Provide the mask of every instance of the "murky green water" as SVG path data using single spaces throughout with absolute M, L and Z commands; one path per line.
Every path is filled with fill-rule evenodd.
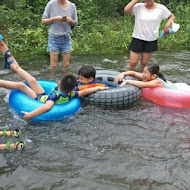
M 51 122 L 27 122 L 12 113 L 5 97 L 9 91 L 0 87 L 0 129 L 19 128 L 23 131 L 21 139 L 27 142 L 26 152 L 10 151 L 0 151 L 0 189 L 20 190 L 24 189 L 31 190 L 35 189 L 46 190 L 54 189 L 63 190 L 142 190 L 185 190 L 190 189 L 190 109 L 182 109 L 170 108 L 157 105 L 142 98 L 139 102 L 132 107 L 120 110 L 106 110 L 92 106 L 83 106 L 77 115 L 65 119 L 61 121 Z M 38 79 L 49 80 L 59 80 L 63 74 L 72 73 L 76 74 L 79 68 L 85 64 L 91 64 L 97 69 L 110 69 L 118 71 L 124 71 L 129 58 L 128 55 L 101 55 L 97 56 L 72 56 L 71 61 L 70 69 L 62 70 L 60 62 L 60 68 L 50 73 L 49 67 L 49 61 L 48 57 L 33 57 L 29 58 L 23 57 L 18 58 L 20 65 L 28 71 Z M 158 63 L 166 78 L 174 82 L 181 82 L 190 83 L 190 69 L 189 64 L 190 56 L 190 52 L 181 52 L 175 53 L 159 52 L 153 56 L 152 62 Z M 1 79 L 19 81 L 19 77 L 10 71 L 6 70 L 5 71 L 1 65 L 0 69 Z M 6 138 L 1 138 L 2 143 L 8 141 L 14 142 L 18 139 Z

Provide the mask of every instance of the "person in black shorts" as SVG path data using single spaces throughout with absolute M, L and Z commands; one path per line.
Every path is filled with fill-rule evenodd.
M 134 15 L 135 17 L 135 24 L 133 32 L 133 38 L 130 45 L 129 50 L 130 48 L 130 58 L 128 66 L 127 66 L 129 70 L 134 70 L 138 62 L 141 55 L 142 55 L 140 69 L 143 70 L 144 66 L 148 63 L 151 57 L 153 52 L 158 50 L 157 43 L 157 39 L 159 34 L 159 30 L 160 24 L 162 20 L 168 19 L 168 20 L 164 27 L 164 34 L 168 34 L 169 32 L 169 27 L 175 19 L 175 17 L 164 5 L 157 3 L 154 2 L 154 0 L 145 0 L 145 3 L 139 3 L 139 0 L 131 0 L 126 6 L 124 10 L 124 12 L 126 12 Z

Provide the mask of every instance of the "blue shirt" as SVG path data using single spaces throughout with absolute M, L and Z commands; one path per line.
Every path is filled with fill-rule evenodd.
M 75 91 L 69 95 L 67 94 L 61 93 L 63 92 L 58 91 L 58 86 L 56 86 L 56 87 L 52 89 L 49 95 L 41 94 L 42 95 L 37 95 L 36 101 L 37 100 L 41 102 L 47 102 L 45 101 L 49 100 L 53 101 L 56 104 L 62 104 L 68 102 L 73 98 L 77 98 L 78 96 L 78 92 L 75 92 Z
M 178 88 L 173 84 L 168 83 L 166 82 L 162 79 L 158 77 L 156 79 L 161 81 L 163 84 L 165 89 L 166 88 L 171 89 L 178 90 Z

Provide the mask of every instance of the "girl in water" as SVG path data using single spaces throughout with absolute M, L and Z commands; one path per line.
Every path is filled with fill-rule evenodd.
M 144 68 L 142 73 L 137 72 L 133 71 L 127 71 L 120 74 L 115 78 L 115 82 L 117 83 L 122 81 L 123 78 L 127 75 L 135 77 L 142 80 L 143 81 L 133 80 L 124 80 L 120 85 L 120 87 L 125 86 L 123 85 L 129 84 L 134 85 L 140 88 L 147 88 L 158 87 L 172 89 L 177 90 L 186 91 L 190 92 L 190 86 L 184 83 L 168 83 L 161 72 L 160 71 L 159 65 L 150 63 L 148 63 Z

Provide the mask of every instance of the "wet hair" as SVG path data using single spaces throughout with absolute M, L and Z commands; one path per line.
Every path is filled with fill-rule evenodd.
M 66 75 L 65 75 L 61 81 L 60 86 L 60 90 L 64 93 L 68 93 L 72 91 L 77 84 L 77 80 L 75 76 L 70 74 Z
M 96 74 L 96 72 L 95 68 L 89 65 L 85 65 L 81 67 L 78 72 L 78 75 L 80 75 L 88 79 L 92 77 L 93 78 L 95 78 Z
M 151 75 L 156 74 L 157 76 L 158 77 L 165 81 L 166 83 L 166 80 L 162 73 L 161 74 L 159 65 L 151 63 L 148 63 L 146 66 Z

